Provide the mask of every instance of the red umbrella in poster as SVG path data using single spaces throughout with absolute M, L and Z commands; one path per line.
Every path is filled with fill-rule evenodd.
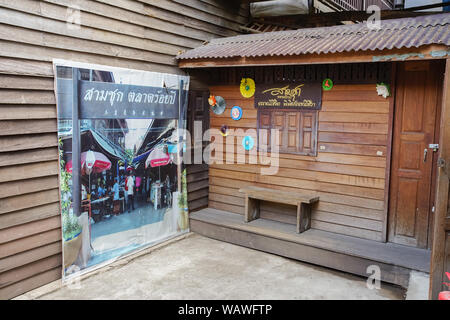
M 106 156 L 101 153 L 89 150 L 89 151 L 81 153 L 81 174 L 85 174 L 96 173 L 102 172 L 111 168 L 111 162 Z M 65 167 L 67 172 L 72 173 L 72 160 L 67 162 Z
M 163 146 L 165 145 L 162 145 L 155 147 L 150 153 L 145 163 L 145 167 L 146 169 L 149 165 L 152 167 L 156 167 L 163 166 L 167 165 L 170 161 L 171 160 L 169 155 L 167 151 L 167 147 Z

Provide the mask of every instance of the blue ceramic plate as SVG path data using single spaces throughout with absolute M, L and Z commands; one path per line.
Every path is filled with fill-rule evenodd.
M 242 144 L 245 150 L 251 150 L 254 146 L 254 141 L 252 137 L 250 136 L 245 136 L 242 141 Z
M 233 120 L 237 120 L 241 119 L 242 115 L 242 109 L 238 106 L 234 106 L 231 110 L 231 117 Z

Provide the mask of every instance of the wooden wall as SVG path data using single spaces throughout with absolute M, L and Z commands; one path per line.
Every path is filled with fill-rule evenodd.
M 213 38 L 238 34 L 239 24 L 247 22 L 247 10 L 245 6 L 234 8 L 231 3 L 225 9 L 221 0 L 143 0 L 139 1 L 129 0 L 54 0 L 42 1 L 20 0 L 0 0 L 0 233 L 0 299 L 8 299 L 61 277 L 61 237 L 59 212 L 56 110 L 53 88 L 52 58 L 56 58 L 160 72 L 181 73 L 173 57 L 180 51 L 193 48 Z M 77 28 L 69 28 L 66 22 L 68 15 L 68 5 L 77 5 L 80 9 L 81 25 Z
M 189 211 L 191 212 L 208 206 L 208 188 L 209 184 L 208 171 L 208 165 L 204 164 L 193 165 L 187 166 L 188 201 Z
M 321 199 L 312 212 L 312 228 L 379 241 L 383 241 L 385 211 L 385 182 L 390 99 L 385 99 L 377 95 L 374 84 L 336 84 L 331 91 L 323 92 L 323 102 L 322 109 L 319 113 L 318 136 L 318 153 L 317 157 L 288 154 L 280 154 L 278 174 L 274 175 L 260 175 L 261 165 L 248 164 L 210 164 L 209 207 L 243 214 L 244 206 L 244 197 L 237 191 L 240 187 L 251 185 L 263 186 L 283 190 L 302 191 L 319 195 Z M 243 117 L 237 121 L 232 120 L 229 111 L 225 111 L 221 116 L 210 112 L 212 128 L 220 128 L 224 123 L 231 129 L 257 129 L 257 115 L 253 98 L 246 99 L 241 96 L 238 85 L 211 86 L 211 94 L 224 96 L 228 108 L 237 105 L 243 109 Z M 291 207 L 266 203 L 261 210 L 261 216 L 267 218 L 295 224 L 295 209 Z M 244 152 L 241 144 L 242 132 L 235 142 L 235 154 Z
M 188 204 L 190 213 L 191 212 L 208 206 L 208 166 L 203 160 L 203 156 L 200 160 L 195 158 L 195 150 L 202 156 L 205 146 L 207 145 L 207 141 L 197 141 L 202 137 L 204 132 L 209 128 L 209 106 L 208 102 L 209 92 L 208 90 L 190 90 L 189 95 L 189 101 L 187 113 L 187 129 L 190 134 L 190 144 L 189 148 L 190 158 L 187 162 L 191 163 L 187 167 L 187 172 Z M 195 125 L 200 125 L 200 128 L 194 129 Z

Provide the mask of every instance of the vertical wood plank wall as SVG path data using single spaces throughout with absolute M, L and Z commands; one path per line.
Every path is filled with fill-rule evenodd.
M 58 178 L 56 108 L 53 87 L 52 59 L 55 58 L 160 72 L 181 73 L 173 57 L 180 51 L 193 48 L 212 38 L 236 35 L 239 31 L 239 24 L 248 20 L 246 5 L 224 8 L 220 0 L 195 0 L 191 1 L 171 0 L 102 0 L 90 1 L 50 0 L 42 1 L 20 0 L 16 1 L 0 0 L 0 265 L 0 299 L 11 298 L 61 277 L 61 237 L 58 196 Z M 75 3 L 80 10 L 80 26 L 69 28 L 65 21 L 73 14 L 67 8 Z
M 209 105 L 207 101 L 209 94 L 209 90 L 190 90 L 189 95 L 189 104 L 187 112 L 187 129 L 190 134 L 190 146 L 187 146 L 187 150 L 190 154 L 189 165 L 187 165 L 187 178 L 188 200 L 189 211 L 191 212 L 208 206 L 208 165 L 202 161 L 203 158 L 199 159 L 195 159 L 196 155 L 195 154 L 196 152 L 202 155 L 207 142 L 201 141 L 202 135 L 209 127 Z M 196 139 L 200 139 L 200 141 L 196 141 Z
M 189 207 L 189 211 L 191 212 L 207 206 L 208 204 L 208 165 L 204 164 L 195 164 L 187 166 L 187 182 Z
M 276 175 L 259 175 L 261 165 L 249 164 L 241 164 L 210 164 L 209 207 L 243 214 L 244 206 L 244 197 L 237 191 L 240 187 L 251 185 L 263 186 L 283 190 L 302 191 L 319 195 L 320 200 L 312 212 L 312 228 L 378 241 L 382 241 L 382 234 L 385 211 L 385 176 L 388 139 L 389 100 L 378 96 L 374 84 L 363 84 L 335 85 L 331 91 L 323 93 L 323 106 L 319 113 L 318 134 L 318 157 L 280 154 L 279 169 Z M 257 111 L 254 107 L 254 98 L 245 99 L 241 96 L 238 85 L 210 87 L 211 93 L 225 98 L 228 108 L 221 116 L 211 112 L 211 128 L 219 128 L 225 124 L 231 129 L 257 129 Z M 261 216 L 267 218 L 295 224 L 295 208 L 267 203 L 261 209 Z M 235 105 L 240 106 L 244 112 L 242 118 L 236 122 L 230 118 L 230 108 Z M 240 133 L 235 142 L 234 153 L 242 153 L 241 141 L 244 134 Z

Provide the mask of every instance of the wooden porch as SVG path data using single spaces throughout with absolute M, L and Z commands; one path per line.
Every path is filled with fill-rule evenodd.
M 242 215 L 211 208 L 206 208 L 190 214 L 190 227 L 192 231 L 207 237 L 263 251 L 293 259 L 326 267 L 366 277 L 370 275 L 366 273 L 367 267 L 371 265 L 379 265 L 381 272 L 381 281 L 396 284 L 404 287 L 408 286 L 410 272 L 414 270 L 428 273 L 430 269 L 430 250 L 421 249 L 390 243 L 386 243 L 343 235 L 315 229 L 310 229 L 300 234 L 296 232 L 296 225 L 261 218 L 245 223 Z

